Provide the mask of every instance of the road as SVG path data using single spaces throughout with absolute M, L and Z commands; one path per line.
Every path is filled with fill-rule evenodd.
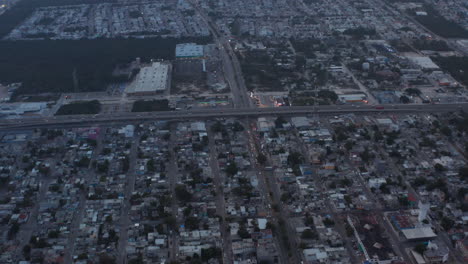
M 413 17 L 402 11 L 401 12 L 397 9 L 393 7 L 388 3 L 385 1 L 378 1 L 376 2 L 380 2 L 381 8 L 386 7 L 391 10 L 393 10 L 397 12 L 403 17 L 417 25 L 425 31 L 429 33 L 436 38 L 434 39 L 437 40 L 442 40 L 446 42 L 451 49 L 458 52 L 463 55 L 468 55 L 468 51 L 460 47 L 459 46 L 448 39 L 441 36 L 435 33 L 420 23 Z
M 314 181 L 315 189 L 320 190 L 320 194 L 321 200 L 325 202 L 326 209 L 327 213 L 331 215 L 334 222 L 338 224 L 334 225 L 336 229 L 342 238 L 345 246 L 348 252 L 350 259 L 353 263 L 359 263 L 353 249 L 352 243 L 346 234 L 345 226 L 342 216 L 346 215 L 338 213 L 327 195 L 328 191 L 325 184 L 322 181 L 321 183 L 319 178 L 315 178 Z M 309 154 L 308 147 L 304 141 L 299 137 L 299 132 L 296 128 L 295 134 L 296 145 L 300 146 L 300 150 L 304 159 L 306 164 L 311 165 L 314 169 L 314 174 L 319 175 L 318 171 L 319 169 L 318 165 L 313 165 Z
M 170 241 L 169 249 L 170 255 L 170 260 L 176 262 L 178 261 L 178 236 L 176 231 L 179 225 L 178 213 L 178 202 L 177 197 L 175 193 L 175 189 L 176 185 L 179 181 L 178 173 L 177 156 L 176 152 L 174 150 L 177 144 L 176 143 L 177 138 L 176 131 L 176 125 L 174 122 L 171 126 L 170 131 L 171 131 L 169 144 L 168 149 L 169 149 L 170 157 L 169 163 L 167 168 L 168 172 L 169 182 L 169 186 L 171 193 L 171 211 L 172 215 L 175 219 L 176 224 L 175 225 L 176 230 L 172 230 L 169 237 Z
M 437 234 L 443 243 L 447 246 L 450 251 L 450 256 L 454 258 L 451 261 L 456 264 L 461 263 L 465 263 L 462 257 L 459 253 L 454 247 L 452 242 L 447 233 L 441 226 L 439 221 L 432 221 L 434 217 L 434 213 L 431 211 L 429 211 L 429 215 L 432 216 L 427 218 L 431 221 L 431 224 L 438 230 Z M 413 195 L 418 201 L 422 200 L 418 193 L 406 179 L 405 184 L 409 193 Z M 400 175 L 401 169 L 393 162 L 388 162 L 389 166 L 391 170 L 396 174 L 394 175 Z M 381 151 L 381 155 L 387 159 L 390 160 L 388 153 Z M 424 160 L 431 160 L 423 151 L 419 154 L 424 157 Z
M 239 61 L 233 50 L 228 37 L 219 33 L 216 25 L 207 14 L 192 1 L 189 1 L 196 12 L 200 15 L 207 25 L 220 52 L 223 64 L 223 70 L 225 78 L 229 85 L 231 90 L 234 107 L 239 108 L 246 107 L 252 109 L 253 105 L 248 95 L 248 91 L 246 87 Z
M 79 205 L 79 209 L 74 212 L 74 217 L 71 224 L 70 229 L 70 235 L 68 239 L 68 247 L 69 249 L 65 251 L 64 258 L 65 263 L 73 263 L 73 258 L 75 247 L 75 242 L 77 238 L 80 233 L 80 225 L 85 214 L 87 195 L 87 191 L 81 191 L 80 196 Z M 93 152 L 91 159 L 88 166 L 88 170 L 83 174 L 84 178 L 83 178 L 85 185 L 89 183 L 96 176 L 93 168 L 92 167 L 92 161 L 95 161 L 102 149 L 102 140 L 105 133 L 100 133 L 97 141 L 97 145 Z
M 218 156 L 216 148 L 214 136 L 212 131 L 208 128 L 208 132 L 210 155 L 210 165 L 216 192 L 216 206 L 217 214 L 222 217 L 220 224 L 222 239 L 223 255 L 224 263 L 233 263 L 232 248 L 231 238 L 226 219 L 225 201 L 223 185 L 224 179 L 221 174 L 219 169 L 218 160 Z
M 119 234 L 118 249 L 118 253 L 117 263 L 122 264 L 127 263 L 126 247 L 128 240 L 128 229 L 131 223 L 130 219 L 129 214 L 131 207 L 130 199 L 132 194 L 134 190 L 136 178 L 136 162 L 140 137 L 136 132 L 135 134 L 132 143 L 129 156 L 129 164 L 130 164 L 128 172 L 125 174 L 127 178 L 127 184 L 125 188 L 125 196 L 124 201 L 122 205 L 122 209 L 119 224 L 120 233 Z
M 273 175 L 268 175 L 263 166 L 258 163 L 257 158 L 259 154 L 258 147 L 258 140 L 253 128 L 255 127 L 255 123 L 247 119 L 242 123 L 245 128 L 245 135 L 248 140 L 248 145 L 250 161 L 256 173 L 258 180 L 258 188 L 261 193 L 263 202 L 265 205 L 264 209 L 269 217 L 268 220 L 272 222 L 277 228 L 276 243 L 279 253 L 280 263 L 301 263 L 301 256 L 298 251 L 298 247 L 296 243 L 297 239 L 291 236 L 297 233 L 294 228 L 292 228 L 287 220 L 288 216 L 285 209 L 281 206 L 280 199 L 279 188 L 277 185 L 275 180 L 269 180 L 269 178 L 274 179 Z M 278 205 L 278 210 L 272 210 L 273 205 Z M 285 233 L 283 233 L 280 224 L 284 224 Z M 286 244 L 287 241 L 289 245 Z
M 387 105 L 382 109 L 376 109 L 376 107 L 371 105 L 340 105 L 306 106 L 276 107 L 260 108 L 237 108 L 223 109 L 211 108 L 200 110 L 193 110 L 150 112 L 130 113 L 83 115 L 45 117 L 27 117 L 20 119 L 3 119 L 0 123 L 0 130 L 41 127 L 71 125 L 83 125 L 85 122 L 87 125 L 117 122 L 125 123 L 132 122 L 155 120 L 192 119 L 217 118 L 240 117 L 253 117 L 273 115 L 300 115 L 317 113 L 317 114 L 372 113 L 408 113 L 429 112 L 427 113 L 458 111 L 461 110 L 468 111 L 468 103 L 455 103 L 451 104 L 421 104 Z

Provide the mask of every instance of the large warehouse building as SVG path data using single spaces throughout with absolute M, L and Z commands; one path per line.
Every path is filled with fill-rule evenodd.
M 126 92 L 129 95 L 152 95 L 162 93 L 168 89 L 170 85 L 170 78 L 171 66 L 169 63 L 161 62 L 153 62 L 150 66 L 144 67 L 140 70 L 133 83 L 127 87 Z
M 202 45 L 198 45 L 194 43 L 182 43 L 184 44 L 180 44 L 176 45 L 176 58 L 198 58 L 203 57 L 204 53 L 204 46 Z

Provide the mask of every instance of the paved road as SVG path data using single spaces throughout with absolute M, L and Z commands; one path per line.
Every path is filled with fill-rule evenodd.
M 168 172 L 170 189 L 172 201 L 171 202 L 171 209 L 172 215 L 175 219 L 175 230 L 171 230 L 169 238 L 170 242 L 170 260 L 176 262 L 178 261 L 178 250 L 179 246 L 177 229 L 180 223 L 180 220 L 178 216 L 178 202 L 177 197 L 175 191 L 176 184 L 180 181 L 179 177 L 177 161 L 177 153 L 173 150 L 177 145 L 177 136 L 176 131 L 177 129 L 176 124 L 172 123 L 170 130 L 171 131 L 169 145 L 168 147 L 170 156 L 170 160 L 167 168 Z
M 130 152 L 129 159 L 130 166 L 128 172 L 124 174 L 127 176 L 127 184 L 125 188 L 125 198 L 123 204 L 122 203 L 121 216 L 119 222 L 120 229 L 118 245 L 118 253 L 117 263 L 122 264 L 127 263 L 127 254 L 126 250 L 128 239 L 128 229 L 131 223 L 132 223 L 129 214 L 131 207 L 130 199 L 132 194 L 134 190 L 136 178 L 136 164 L 138 149 L 140 141 L 140 136 L 137 134 L 135 134 L 133 140 Z
M 269 178 L 273 179 L 272 175 L 267 175 L 267 172 L 263 170 L 263 167 L 258 163 L 257 158 L 259 154 L 258 149 L 258 140 L 254 133 L 255 127 L 255 123 L 247 119 L 243 122 L 245 129 L 245 135 L 248 140 L 248 145 L 250 160 L 257 175 L 258 181 L 258 188 L 261 193 L 263 202 L 266 206 L 264 208 L 268 216 L 268 221 L 271 221 L 274 225 L 278 227 L 277 236 L 275 237 L 277 249 L 279 250 L 279 263 L 300 263 L 300 254 L 298 254 L 297 247 L 295 244 L 296 239 L 292 238 L 292 235 L 295 234 L 295 230 L 291 230 L 288 222 L 287 221 L 288 218 L 279 200 L 280 196 L 278 187 L 275 180 L 269 180 Z M 284 234 L 280 231 L 280 219 L 285 226 L 286 234 Z M 273 204 L 277 204 L 279 206 L 278 211 L 272 210 Z M 286 241 L 282 241 L 283 235 L 288 238 L 289 245 L 286 245 Z
M 75 243 L 77 239 L 80 234 L 80 225 L 85 214 L 86 206 L 87 195 L 87 191 L 82 191 L 79 195 L 79 205 L 78 209 L 74 213 L 74 217 L 71 224 L 70 229 L 70 235 L 68 239 L 68 250 L 65 251 L 64 257 L 65 263 L 73 263 L 73 256 L 75 252 Z M 100 133 L 97 142 L 97 146 L 94 150 L 90 161 L 88 167 L 88 171 L 83 174 L 83 178 L 85 185 L 89 184 L 92 179 L 96 177 L 95 171 L 92 168 L 92 161 L 95 161 L 102 149 L 102 140 L 104 136 L 104 133 Z
M 44 126 L 63 125 L 72 124 L 83 125 L 83 123 L 92 124 L 94 123 L 99 124 L 113 122 L 126 122 L 156 120 L 181 119 L 221 118 L 234 117 L 253 117 L 273 115 L 287 115 L 314 114 L 312 113 L 325 114 L 364 113 L 395 112 L 406 113 L 429 112 L 446 112 L 463 110 L 468 112 L 468 103 L 455 103 L 453 104 L 427 104 L 389 105 L 377 110 L 375 106 L 367 105 L 352 105 L 309 106 L 276 107 L 260 108 L 239 108 L 223 109 L 211 108 L 199 110 L 168 111 L 158 112 L 125 113 L 111 114 L 81 115 L 45 117 L 27 117 L 20 119 L 4 119 L 0 121 L 0 129 L 8 129 L 31 128 Z
M 320 195 L 321 199 L 326 207 L 328 214 L 332 216 L 334 222 L 337 223 L 335 226 L 337 232 L 339 233 L 343 240 L 343 243 L 347 250 L 352 263 L 358 263 L 358 260 L 356 256 L 351 242 L 346 233 L 345 226 L 342 216 L 347 216 L 346 212 L 342 214 L 336 211 L 335 207 L 330 200 L 328 194 L 328 190 L 323 182 L 320 182 L 320 178 L 314 178 L 315 189 L 320 191 Z M 294 135 L 296 143 L 299 147 L 299 150 L 304 158 L 306 164 L 311 165 L 314 169 L 314 174 L 319 176 L 317 165 L 313 165 L 311 158 L 307 149 L 309 146 L 300 138 L 299 133 L 296 128 Z
M 216 192 L 216 206 L 217 214 L 222 217 L 222 221 L 220 222 L 220 226 L 222 238 L 222 242 L 223 254 L 224 263 L 233 263 L 232 247 L 231 238 L 226 219 L 225 201 L 223 185 L 225 180 L 219 168 L 218 161 L 218 153 L 216 149 L 215 139 L 212 131 L 208 128 L 208 132 L 210 155 L 210 165 Z
M 199 13 L 205 22 L 207 24 L 216 44 L 219 49 L 221 56 L 223 64 L 223 69 L 225 78 L 229 85 L 231 90 L 233 103 L 236 108 L 240 108 L 245 107 L 251 108 L 253 106 L 252 102 L 247 95 L 247 90 L 240 65 L 240 64 L 230 44 L 229 39 L 227 36 L 220 34 L 220 33 L 216 25 L 206 13 L 202 9 L 198 7 L 196 3 L 189 1 L 197 12 Z

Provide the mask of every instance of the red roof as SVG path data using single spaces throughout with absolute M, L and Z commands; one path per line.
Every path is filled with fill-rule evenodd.
M 416 202 L 417 200 L 415 196 L 413 194 L 409 193 L 408 196 L 408 200 L 412 202 Z

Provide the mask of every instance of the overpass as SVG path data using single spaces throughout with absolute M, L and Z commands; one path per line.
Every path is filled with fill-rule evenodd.
M 53 126 L 57 127 L 75 125 L 88 125 L 108 123 L 122 123 L 139 122 L 155 120 L 173 120 L 198 119 L 241 117 L 280 116 L 314 114 L 342 114 L 351 113 L 360 114 L 383 113 L 414 113 L 425 112 L 429 113 L 462 111 L 468 111 L 468 103 L 459 103 L 455 104 L 427 104 L 387 105 L 382 108 L 368 105 L 343 105 L 309 106 L 274 107 L 264 108 L 229 108 L 223 109 L 213 108 L 196 110 L 149 112 L 114 114 L 76 115 L 45 117 L 26 117 L 19 119 L 4 119 L 0 121 L 0 129 L 5 130 L 12 129 L 31 128 Z

